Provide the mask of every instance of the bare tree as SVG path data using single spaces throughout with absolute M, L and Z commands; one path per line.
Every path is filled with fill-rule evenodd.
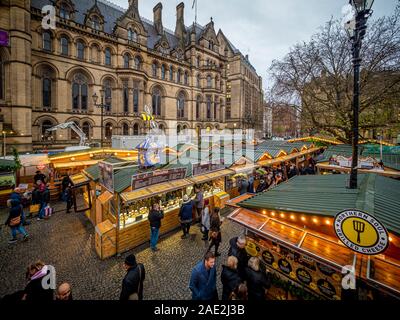
M 351 46 L 347 35 L 339 20 L 331 20 L 307 43 L 296 44 L 281 61 L 273 61 L 270 69 L 273 82 L 269 98 L 276 103 L 292 105 L 300 111 L 303 130 L 330 134 L 345 142 L 350 142 L 352 133 L 351 127 L 352 113 L 353 77 Z M 400 0 L 393 15 L 377 19 L 369 24 L 366 37 L 363 43 L 361 55 L 363 60 L 361 74 L 360 132 L 399 128 L 400 113 Z

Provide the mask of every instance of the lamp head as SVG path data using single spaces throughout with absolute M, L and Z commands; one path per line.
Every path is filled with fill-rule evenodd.
M 98 99 L 97 93 L 94 93 L 92 97 L 93 101 L 96 106 Z

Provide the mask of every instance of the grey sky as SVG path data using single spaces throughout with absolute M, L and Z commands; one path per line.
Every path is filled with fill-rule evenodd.
M 264 80 L 264 88 L 267 84 L 267 71 L 273 60 L 282 58 L 294 44 L 300 41 L 306 41 L 326 22 L 332 17 L 341 18 L 341 10 L 348 0 L 219 0 L 198 0 L 198 23 L 205 26 L 213 16 L 216 32 L 221 28 L 224 33 L 244 55 L 249 54 L 252 63 Z M 176 7 L 182 0 L 161 1 L 163 5 L 163 26 L 175 31 L 176 15 Z M 396 4 L 399 0 L 375 0 L 374 7 L 374 17 L 379 17 L 390 14 L 394 11 Z M 161 0 L 139 0 L 139 10 L 141 15 L 153 21 L 153 7 Z M 195 20 L 195 13 L 192 9 L 193 0 L 184 0 L 185 6 L 185 24 L 190 25 Z M 110 0 L 116 4 L 127 9 L 128 0 Z

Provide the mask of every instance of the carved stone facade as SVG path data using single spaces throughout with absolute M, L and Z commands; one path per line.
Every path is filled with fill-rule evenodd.
M 196 25 L 186 26 L 184 22 L 184 3 L 177 5 L 177 19 L 175 32 L 170 31 L 162 25 L 162 3 L 155 5 L 153 22 L 143 19 L 139 13 L 138 0 L 130 0 L 128 9 L 124 10 L 108 2 L 89 0 L 31 0 L 2 0 L 0 11 L 0 28 L 10 33 L 10 47 L 0 47 L 0 72 L 1 76 L 0 105 L 4 126 L 13 131 L 6 144 L 15 146 L 22 151 L 47 148 L 61 148 L 76 144 L 78 137 L 71 131 L 60 131 L 49 135 L 45 129 L 64 122 L 75 121 L 87 135 L 91 142 L 100 142 L 102 125 L 108 142 L 112 135 L 136 135 L 145 133 L 146 129 L 140 117 L 145 105 L 152 107 L 157 122 L 166 133 L 175 134 L 185 129 L 216 129 L 253 127 L 262 134 L 263 112 L 263 98 L 262 81 L 248 60 L 234 47 L 220 30 L 216 34 L 213 21 L 205 26 Z M 56 29 L 43 30 L 42 25 L 42 6 L 55 4 L 57 15 Z M 101 109 L 95 106 L 92 96 L 96 93 L 100 97 L 103 91 L 104 120 L 101 124 Z

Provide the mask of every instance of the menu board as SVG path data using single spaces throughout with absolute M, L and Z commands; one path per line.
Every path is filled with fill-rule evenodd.
M 162 183 L 170 181 L 184 179 L 186 176 L 186 168 L 174 168 L 176 169 L 163 170 L 159 170 L 151 172 L 133 175 L 131 183 L 132 190 L 136 190 L 147 187 L 153 185 Z
M 102 186 L 112 193 L 114 193 L 114 172 L 113 165 L 109 163 L 100 161 L 98 164 L 100 170 L 100 174 L 99 181 Z
M 277 272 L 289 279 L 298 283 L 326 299 L 336 300 L 340 300 L 342 287 L 341 284 L 342 278 L 342 274 L 328 265 L 316 261 L 312 258 L 303 254 L 269 240 L 262 238 L 251 232 L 248 233 L 246 251 L 251 256 L 258 257 L 266 268 L 273 272 Z
M 224 160 L 220 159 L 220 160 L 207 163 L 201 163 L 193 164 L 192 167 L 192 175 L 195 176 L 201 175 L 220 170 L 225 169 L 225 165 Z

